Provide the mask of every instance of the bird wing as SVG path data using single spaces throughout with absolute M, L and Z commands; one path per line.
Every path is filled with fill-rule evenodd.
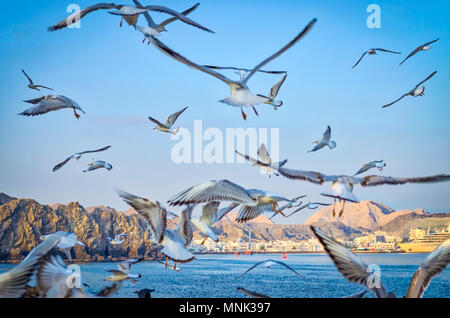
M 445 269 L 450 262 L 450 239 L 443 243 L 431 253 L 427 257 L 422 263 L 418 269 L 414 274 L 407 292 L 406 295 L 407 298 L 421 298 L 428 287 L 433 277 L 440 273 L 441 271 Z
M 68 162 L 72 159 L 72 156 L 69 157 L 62 162 L 58 164 L 55 167 L 54 165 L 53 172 L 54 172 L 60 169 L 61 168 Z
M 248 296 L 252 297 L 253 298 L 271 298 L 271 297 L 264 294 L 259 293 L 252 291 L 250 291 L 242 287 L 237 287 L 237 290 Z
M 409 95 L 409 92 L 405 94 L 401 96 L 401 97 L 394 101 L 388 104 L 382 106 L 382 108 L 386 108 L 386 107 L 390 106 L 399 101 L 405 97 Z
M 99 3 L 85 8 L 78 12 L 75 12 L 69 16 L 62 20 L 56 24 L 47 28 L 47 30 L 51 32 L 59 30 L 64 28 L 82 19 L 83 17 L 92 12 L 103 9 L 110 9 L 118 7 L 113 3 Z
M 217 213 L 217 217 L 216 222 L 218 222 L 225 216 L 240 204 L 236 203 L 232 203 L 227 207 L 219 209 Z
M 56 297 L 63 298 L 67 296 L 69 288 L 67 284 L 67 280 L 72 273 L 67 271 L 65 263 L 60 255 L 51 254 L 47 255 L 40 259 L 39 263 L 39 267 L 37 271 L 37 287 L 41 295 L 45 295 L 48 290 L 52 288 L 59 294 L 55 295 L 52 295 L 52 297 Z
M 322 184 L 326 181 L 328 181 L 328 176 L 325 175 L 318 172 L 312 171 L 308 171 L 289 169 L 281 167 L 280 166 L 277 170 L 280 174 L 290 179 L 308 181 L 317 184 Z
M 248 72 L 252 71 L 250 69 L 233 67 L 225 67 L 209 65 L 202 65 L 205 67 L 213 69 L 220 69 L 229 70 L 244 71 Z M 284 74 L 288 72 L 284 71 L 280 71 L 262 70 L 258 70 L 258 72 L 261 72 L 271 74 Z
M 120 283 L 114 283 L 113 285 L 109 286 L 106 287 L 99 291 L 96 295 L 98 297 L 108 297 L 112 295 L 117 291 L 118 291 L 121 285 Z
M 328 144 L 329 140 L 330 142 L 331 136 L 331 128 L 328 124 L 326 131 L 323 134 L 323 136 L 321 142 L 321 143 Z
M 92 153 L 101 152 L 109 149 L 112 146 L 108 146 L 95 150 L 91 150 L 80 152 L 80 154 Z
M 431 44 L 439 40 L 439 38 L 438 38 L 434 40 L 426 43 L 423 45 L 421 46 L 426 46 Z
M 149 227 L 152 234 L 153 239 L 158 243 L 162 242 L 166 228 L 167 218 L 167 213 L 166 209 L 161 206 L 159 202 L 136 196 L 118 189 L 116 190 L 118 195 L 129 205 L 135 209 L 137 213 L 147 221 Z
M 354 175 L 355 176 L 362 173 L 367 171 L 371 169 L 372 168 L 374 167 L 370 165 L 365 165 L 357 171 Z
M 381 48 L 374 48 L 373 50 L 381 51 L 383 52 L 387 52 L 395 54 L 401 54 L 401 52 L 398 52 L 385 49 Z
M 158 25 L 159 27 L 163 27 L 179 19 L 177 17 L 173 17 L 168 19 L 167 19 L 163 21 L 163 22 Z M 194 11 L 200 4 L 201 3 L 196 3 L 195 5 L 188 9 L 180 13 L 183 15 L 187 15 Z
M 150 15 L 147 10 L 147 12 L 144 12 L 143 14 L 146 20 L 149 27 L 152 28 L 156 28 L 157 26 L 157 25 L 151 17 Z M 143 6 L 139 1 L 135 0 L 133 0 L 133 1 L 138 8 L 142 8 Z
M 264 163 L 270 165 L 272 162 L 272 160 L 269 153 L 268 152 L 266 147 L 264 143 L 262 143 L 259 148 L 257 153 L 258 155 Z
M 55 111 L 61 109 L 66 108 L 68 107 L 60 102 L 53 100 L 48 101 L 46 100 L 41 100 L 36 106 L 32 107 L 31 107 L 20 113 L 17 115 L 30 116 L 34 116 L 41 115 L 47 113 L 51 111 Z
M 23 74 L 25 75 L 28 80 L 30 85 L 33 85 L 34 84 L 30 77 L 28 76 L 26 72 L 22 69 Z
M 175 113 L 170 115 L 167 120 L 166 125 L 167 127 L 171 127 L 175 122 L 178 118 L 188 107 L 186 107 L 181 110 Z
M 156 38 L 151 36 L 152 41 L 151 42 L 155 47 L 165 54 L 186 65 L 190 67 L 195 69 L 213 76 L 224 82 L 229 85 L 231 84 L 243 86 L 237 82 L 232 80 L 221 74 L 207 67 L 202 66 L 195 63 L 189 60 L 183 56 L 169 48 L 163 43 Z
M 263 162 L 259 160 L 253 158 L 248 155 L 245 155 L 236 150 L 234 151 L 240 156 L 245 158 L 246 160 L 255 165 L 270 166 L 270 165 Z
M 202 209 L 202 214 L 200 218 L 200 221 L 210 226 L 217 222 L 218 216 L 218 207 L 219 209 L 220 202 L 216 201 L 212 201 L 204 205 Z
M 118 267 L 121 272 L 129 274 L 131 267 L 131 265 L 135 264 L 144 260 L 144 257 L 140 257 L 140 258 L 129 259 L 125 261 L 118 264 Z
M 41 97 L 29 100 L 25 100 L 24 102 L 33 104 L 37 104 L 42 100 L 46 98 L 48 96 L 41 96 Z
M 377 186 L 387 184 L 393 185 L 411 183 L 432 183 L 450 181 L 450 175 L 440 174 L 441 175 L 427 176 L 423 177 L 403 178 L 398 178 L 386 176 L 382 176 L 372 175 L 361 178 L 361 186 L 365 187 L 368 186 Z
M 297 276 L 301 277 L 301 275 L 287 264 L 283 262 L 271 259 L 267 259 L 267 260 L 262 261 L 255 264 L 248 269 L 242 274 L 238 277 L 238 279 L 242 277 L 250 271 L 262 264 L 264 264 L 268 262 L 271 262 L 279 264 L 285 267 L 296 274 Z
M 278 82 L 274 84 L 270 91 L 269 97 L 272 99 L 275 99 L 278 94 L 279 91 L 285 80 L 287 76 L 287 74 L 285 74 Z
M 242 206 L 236 218 L 236 222 L 241 223 L 246 222 L 253 219 L 262 214 L 265 212 L 268 212 L 273 211 L 272 207 L 269 203 L 268 205 L 258 206 L 252 206 L 242 205 Z
M 230 201 L 248 204 L 254 204 L 257 199 L 252 198 L 246 189 L 228 180 L 213 180 L 189 188 L 176 195 L 168 201 L 172 205 L 181 205 L 193 203 L 203 203 L 213 201 Z
M 419 83 L 415 86 L 415 90 L 417 88 L 422 84 L 428 80 L 432 77 L 438 72 L 436 71 L 434 71 L 434 72 L 430 74 L 427 78 Z
M 370 284 L 369 283 L 373 274 L 369 272 L 367 264 L 360 258 L 356 256 L 339 243 L 314 226 L 309 226 L 315 235 L 319 240 L 335 265 L 339 271 L 348 281 L 358 283 L 368 288 Z M 371 289 L 380 297 L 386 297 L 386 293 L 380 281 L 379 283 L 379 287 L 375 286 Z
M 367 53 L 369 51 L 365 51 L 361 56 L 358 61 L 354 64 L 352 68 L 355 68 L 360 62 Z
M 171 127 L 168 127 L 156 119 L 149 116 L 148 119 L 159 126 L 162 127 L 169 129 Z
M 268 63 L 279 56 L 295 44 L 307 34 L 311 29 L 316 22 L 318 20 L 314 18 L 311 22 L 309 22 L 307 26 L 292 40 L 278 51 L 254 67 L 253 69 L 246 77 L 246 78 L 242 81 L 245 85 L 251 77 L 261 68 Z
M 413 56 L 420 51 L 421 51 L 422 46 L 420 46 L 418 47 L 411 52 L 399 65 L 401 65 L 408 59 Z
M 295 211 L 285 217 L 293 216 L 292 215 L 306 208 L 307 206 L 308 208 L 308 204 L 305 204 L 301 206 L 295 210 Z
M 180 215 L 175 231 L 179 232 L 183 237 L 185 240 L 185 246 L 189 245 L 191 243 L 193 235 L 193 228 L 192 224 L 190 220 L 191 220 L 192 211 L 195 206 L 196 205 L 190 204 L 189 204 L 181 211 Z
M 53 89 L 46 86 L 40 85 L 36 85 L 36 87 L 39 87 L 44 88 L 49 90 L 53 90 Z

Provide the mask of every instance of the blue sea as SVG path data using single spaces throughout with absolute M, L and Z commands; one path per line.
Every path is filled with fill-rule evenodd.
M 190 263 L 178 265 L 183 269 L 179 272 L 165 269 L 163 265 L 155 262 L 143 262 L 133 265 L 132 272 L 139 273 L 143 276 L 135 285 L 129 281 L 125 281 L 114 297 L 133 298 L 137 297 L 134 291 L 145 288 L 156 289 L 152 294 L 152 298 L 223 298 L 246 297 L 238 291 L 236 287 L 243 287 L 249 290 L 279 298 L 315 298 L 320 297 L 337 298 L 360 292 L 364 290 L 363 286 L 348 282 L 338 271 L 327 255 L 317 254 L 288 254 L 284 261 L 281 254 L 257 254 L 255 255 L 198 255 L 196 259 Z M 368 264 L 375 264 L 379 266 L 382 282 L 387 291 L 393 291 L 399 298 L 405 294 L 412 276 L 427 254 L 357 254 Z M 94 293 L 109 284 L 103 281 L 108 274 L 105 269 L 117 269 L 117 263 L 107 263 L 92 263 L 80 264 L 82 276 L 82 282 L 89 285 L 88 291 Z M 446 269 L 433 279 L 424 296 L 434 298 L 450 298 L 450 266 Z M 282 260 L 302 275 L 301 278 L 282 266 L 277 264 L 268 269 L 264 267 L 257 267 L 240 279 L 236 278 L 255 263 L 268 259 Z M 0 273 L 9 269 L 13 265 L 3 264 L 0 268 Z M 373 293 L 368 293 L 365 297 L 374 297 Z

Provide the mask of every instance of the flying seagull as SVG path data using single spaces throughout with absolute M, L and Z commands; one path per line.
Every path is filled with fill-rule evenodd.
M 273 265 L 278 264 L 279 264 L 285 267 L 294 273 L 298 276 L 301 277 L 301 275 L 296 271 L 285 263 L 283 262 L 271 259 L 267 259 L 267 260 L 262 261 L 255 264 L 248 269 L 242 274 L 238 277 L 238 279 L 242 277 L 247 274 L 247 273 L 260 265 L 261 265 L 267 268 L 271 268 Z
M 316 209 L 320 206 L 328 206 L 332 205 L 328 203 L 314 202 L 309 202 L 305 204 L 300 206 L 300 207 L 290 214 L 285 217 L 289 217 L 298 212 L 306 208 L 311 209 L 311 210 Z
M 150 5 L 142 7 L 141 6 L 137 7 L 133 6 L 110 3 L 100 3 L 85 8 L 78 12 L 76 12 L 47 29 L 51 32 L 62 29 L 72 24 L 77 22 L 89 13 L 99 10 L 105 10 L 116 9 L 112 11 L 107 12 L 114 15 L 120 15 L 126 22 L 135 27 L 138 19 L 138 16 L 149 11 L 155 11 L 169 14 L 175 17 L 181 21 L 188 24 L 208 32 L 214 33 L 214 32 L 190 19 L 186 17 L 186 16 L 164 6 L 158 6 Z M 122 25 L 122 21 L 121 19 L 120 25 Z
M 81 286 L 81 274 L 74 274 L 73 271 L 67 268 L 61 256 L 52 254 L 44 256 L 40 261 L 37 276 L 37 287 L 41 295 L 46 298 L 87 298 L 108 297 L 115 293 L 120 287 L 120 283 L 105 288 L 97 294 L 95 295 L 87 293 Z
M 320 185 L 326 182 L 331 182 L 331 193 L 321 193 L 321 195 L 333 198 L 336 203 L 336 199 L 345 201 L 339 214 L 340 217 L 343 213 L 345 202 L 347 201 L 357 203 L 360 202 L 353 193 L 353 186 L 359 184 L 364 187 L 373 186 L 378 186 L 388 184 L 393 185 L 411 183 L 432 183 L 450 181 L 450 175 L 446 175 L 444 174 L 424 177 L 402 178 L 397 178 L 373 175 L 361 177 L 342 175 L 326 175 L 319 172 L 313 171 L 295 170 L 281 167 L 277 170 L 280 174 L 290 179 L 297 180 L 306 181 Z M 335 205 L 333 205 L 333 216 L 335 216 Z
M 247 75 L 252 71 L 251 69 L 232 67 L 225 67 L 209 65 L 203 65 L 203 67 L 206 67 L 211 69 L 230 70 L 234 70 L 236 74 L 240 76 L 240 80 L 244 80 Z M 257 70 L 257 72 L 260 72 L 270 74 L 285 74 L 288 72 L 284 71 L 277 71 L 261 70 Z
M 259 96 L 268 98 L 269 100 L 264 103 L 268 104 L 273 106 L 274 110 L 276 110 L 283 105 L 283 101 L 274 101 L 277 96 L 279 91 L 285 80 L 288 74 L 284 74 L 279 81 L 274 84 L 269 93 L 269 96 L 265 96 L 260 94 L 257 95 Z
M 144 39 L 142 42 L 144 43 L 146 39 L 150 37 L 150 35 L 159 36 L 163 32 L 167 32 L 165 26 L 179 19 L 174 17 L 164 20 L 162 23 L 158 24 L 155 23 L 148 12 L 143 13 L 149 27 L 145 27 L 136 25 L 136 29 L 140 32 L 144 34 Z M 187 15 L 194 11 L 200 4 L 199 2 L 192 7 L 180 13 L 183 15 Z M 133 0 L 133 1 L 137 7 L 143 7 L 139 1 Z M 149 38 L 148 44 L 150 44 L 150 40 Z
M 83 154 L 90 153 L 101 152 L 106 150 L 110 148 L 112 146 L 109 146 L 95 150 L 90 150 L 77 153 L 69 157 L 62 162 L 58 164 L 53 168 L 53 173 L 61 168 L 72 159 L 74 159 L 79 160 Z
M 397 52 L 384 49 L 380 48 L 372 48 L 364 52 L 360 58 L 352 68 L 355 68 L 360 62 L 366 54 L 373 55 L 377 55 L 377 52 L 375 51 L 387 52 L 395 54 L 401 54 L 401 52 Z
M 363 164 L 362 168 L 361 168 L 354 174 L 355 176 L 362 173 L 367 171 L 373 168 L 376 168 L 381 172 L 386 165 L 387 164 L 382 161 L 384 160 L 376 160 L 365 164 Z
M 390 103 L 383 106 L 381 107 L 384 108 L 390 106 L 407 96 L 411 96 L 416 97 L 425 95 L 424 94 L 425 86 L 420 87 L 420 85 L 427 81 L 437 73 L 437 71 L 432 72 L 427 78 L 419 83 L 411 90 L 403 95 L 399 98 L 393 102 Z
M 266 172 L 270 179 L 273 173 L 274 174 L 278 176 L 278 174 L 276 171 L 278 167 L 281 167 L 287 163 L 287 159 L 280 162 L 273 163 L 271 158 L 264 143 L 262 143 L 259 148 L 257 153 L 260 160 L 256 159 L 253 158 L 248 155 L 245 155 L 236 150 L 235 152 L 240 156 L 244 158 L 255 166 L 259 167 L 264 171 Z
M 337 142 L 329 140 L 331 139 L 331 127 L 328 125 L 326 130 L 323 134 L 323 136 L 321 140 L 317 140 L 312 143 L 317 144 L 314 148 L 307 152 L 314 152 L 323 148 L 326 146 L 328 146 L 331 150 L 335 148 L 336 148 L 336 143 Z
M 76 245 L 83 246 L 85 246 L 85 244 L 79 241 L 78 240 L 77 235 L 74 233 L 64 233 L 64 234 L 60 239 L 56 247 L 60 248 L 65 254 L 66 255 L 68 260 L 72 261 L 70 250 Z M 55 234 L 50 234 L 52 235 L 43 235 L 39 238 L 42 240 L 45 240 Z
M 113 274 L 104 279 L 104 281 L 123 282 L 121 281 L 129 280 L 133 283 L 137 282 L 136 278 L 140 278 L 143 276 L 140 274 L 132 274 L 130 273 L 131 267 L 132 265 L 142 261 L 144 260 L 144 257 L 133 259 L 129 259 L 118 264 L 118 270 L 105 270 Z
M 48 238 L 31 250 L 29 254 L 17 265 L 7 272 L 0 274 L 0 298 L 17 298 L 21 296 L 25 290 L 26 286 L 32 277 L 37 264 L 38 264 L 40 258 L 50 251 L 59 241 L 65 234 L 64 232 L 57 232 L 48 236 Z
M 247 85 L 248 80 L 260 69 L 268 63 L 280 55 L 295 44 L 308 33 L 316 22 L 318 19 L 313 19 L 294 39 L 278 51 L 260 63 L 242 80 L 238 81 L 232 80 L 210 68 L 194 63 L 178 53 L 174 51 L 153 36 L 151 36 L 153 45 L 161 51 L 169 56 L 182 63 L 197 70 L 201 71 L 215 77 L 228 85 L 230 89 L 230 96 L 219 101 L 223 103 L 240 108 L 244 121 L 247 116 L 243 111 L 243 107 L 252 107 L 256 114 L 258 114 L 255 108 L 255 105 L 273 101 L 266 97 L 255 95 L 250 91 Z
M 432 48 L 429 45 L 439 40 L 439 38 L 436 39 L 430 42 L 428 42 L 420 46 L 419 46 L 408 55 L 399 65 L 401 65 L 408 59 L 417 53 L 421 51 L 426 51 Z
M 51 90 L 53 90 L 54 89 L 41 85 L 34 84 L 34 82 L 32 80 L 22 68 L 22 71 L 26 78 L 28 79 L 29 83 L 27 86 L 28 87 L 35 90 L 40 91 L 39 88 L 39 87 Z
M 39 97 L 39 98 L 23 101 L 27 103 L 34 104 L 34 106 L 17 115 L 30 116 L 35 116 L 44 114 L 53 111 L 55 111 L 66 108 L 72 108 L 75 116 L 78 120 L 81 116 L 77 114 L 76 109 L 84 113 L 85 113 L 77 103 L 71 99 L 65 96 L 61 95 L 47 95 Z
M 292 199 L 292 201 L 287 203 L 279 208 L 281 209 L 279 210 L 284 211 L 285 209 L 289 209 L 301 206 L 303 202 L 302 201 L 296 202 L 301 198 L 305 197 L 308 195 L 305 195 Z M 275 213 L 268 219 L 271 220 L 279 213 Z M 285 216 L 286 218 L 295 213 L 291 213 L 290 215 Z
M 237 287 L 237 290 L 246 295 L 253 298 L 271 298 L 271 297 L 264 294 L 263 294 L 248 290 L 242 287 Z
M 352 253 L 339 243 L 314 226 L 309 226 L 321 243 L 340 273 L 349 281 L 358 283 L 371 290 L 380 298 L 393 297 L 397 297 L 391 292 L 387 294 L 380 280 L 380 277 L 371 271 L 369 267 L 363 260 Z M 425 291 L 428 287 L 433 277 L 440 273 L 450 262 L 450 239 L 443 243 L 425 258 L 413 276 L 406 294 L 405 298 L 422 298 Z
M 121 237 L 128 237 L 128 234 L 122 233 L 117 235 L 113 238 L 108 237 L 107 239 L 110 244 L 115 245 L 120 245 L 124 242 L 123 238 L 121 241 Z
M 267 211 L 273 211 L 283 214 L 278 205 L 278 201 L 292 201 L 271 192 L 255 189 L 245 189 L 239 185 L 227 180 L 212 180 L 189 188 L 176 195 L 167 202 L 172 206 L 177 206 L 181 205 L 205 203 L 213 201 L 230 201 L 235 203 L 242 204 L 241 208 L 236 219 L 239 222 L 244 222 L 254 218 L 260 214 Z
M 176 229 L 172 230 L 167 228 L 167 210 L 158 201 L 154 201 L 131 194 L 117 189 L 118 195 L 129 205 L 134 208 L 139 215 L 147 222 L 153 241 L 158 245 L 164 247 L 160 250 L 166 257 L 166 267 L 167 265 L 167 258 L 177 263 L 186 263 L 192 261 L 195 257 L 186 247 L 192 238 L 192 235 L 190 227 L 190 211 L 192 207 L 188 207 L 190 210 L 183 210 Z
M 188 107 L 186 107 L 181 110 L 175 113 L 170 115 L 167 119 L 166 123 L 164 124 L 163 124 L 159 121 L 149 116 L 148 119 L 157 125 L 152 129 L 156 129 L 163 132 L 170 133 L 174 135 L 178 132 L 179 128 L 179 127 L 173 130 L 171 130 L 173 125 L 178 118 Z
M 88 165 L 88 169 L 82 171 L 85 172 L 92 171 L 97 169 L 104 168 L 109 171 L 114 168 L 112 166 L 112 165 L 104 161 L 100 160 L 93 162 Z

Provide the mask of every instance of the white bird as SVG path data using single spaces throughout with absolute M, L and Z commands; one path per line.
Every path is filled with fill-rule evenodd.
M 204 238 L 201 244 L 204 244 L 208 237 L 212 239 L 213 241 L 218 242 L 218 239 L 211 227 L 216 223 L 220 221 L 227 213 L 231 212 L 231 211 L 240 204 L 234 203 L 224 208 L 219 209 L 220 202 L 216 201 L 213 201 L 206 204 L 202 207 L 202 214 L 200 218 L 196 218 L 192 217 L 191 221 L 199 232 L 203 234 Z
M 140 278 L 143 276 L 140 274 L 132 274 L 130 273 L 132 265 L 142 261 L 144 260 L 144 256 L 136 259 L 129 259 L 118 264 L 118 270 L 105 270 L 113 274 L 104 279 L 104 281 L 123 282 L 121 281 L 129 280 L 133 283 L 137 282 L 136 278 Z
M 72 261 L 70 249 L 76 245 L 83 246 L 85 246 L 85 244 L 79 241 L 78 242 L 77 235 L 74 233 L 65 233 L 65 235 L 60 238 L 59 243 L 55 246 L 61 249 L 65 254 L 70 262 L 71 261 Z M 39 238 L 42 240 L 46 240 L 51 236 L 49 235 L 43 235 Z
M 179 128 L 179 127 L 173 130 L 172 129 L 173 126 L 175 122 L 178 118 L 188 107 L 186 107 L 181 110 L 175 113 L 170 115 L 167 119 L 166 123 L 164 124 L 163 124 L 159 121 L 149 116 L 148 119 L 157 125 L 152 129 L 156 129 L 163 132 L 170 133 L 174 135 L 178 132 Z
M 26 78 L 28 79 L 29 83 L 27 86 L 28 87 L 35 90 L 40 91 L 39 88 L 39 87 L 51 90 L 53 90 L 54 89 L 41 85 L 34 84 L 34 82 L 32 80 L 22 68 L 22 71 Z
M 148 25 L 149 26 L 145 27 L 136 24 L 136 29 L 140 32 L 145 36 L 142 42 L 144 43 L 146 39 L 149 39 L 148 44 L 150 44 L 150 36 L 159 36 L 163 32 L 167 32 L 165 26 L 179 19 L 174 17 L 164 20 L 162 23 L 158 24 L 155 23 L 148 12 L 143 13 Z M 192 7 L 180 13 L 183 15 L 187 15 L 194 11 L 200 4 L 199 2 Z M 137 7 L 143 7 L 138 0 L 133 0 L 133 1 Z
M 17 265 L 12 269 L 4 273 L 0 274 L 0 298 L 17 298 L 21 296 L 25 290 L 26 286 L 31 279 L 39 259 L 52 249 L 66 233 L 62 232 L 57 232 L 48 236 L 48 238 L 31 250 L 29 254 Z
M 336 203 L 336 199 L 345 201 L 339 214 L 340 217 L 344 210 L 344 206 L 346 201 L 357 203 L 360 202 L 353 193 L 353 186 L 359 184 L 364 187 L 389 184 L 393 185 L 411 183 L 432 183 L 450 181 L 450 175 L 446 175 L 444 174 L 432 176 L 407 178 L 397 178 L 373 175 L 362 177 L 342 175 L 326 175 L 319 172 L 313 171 L 295 170 L 281 167 L 277 170 L 280 174 L 290 179 L 305 181 L 317 184 L 322 184 L 326 182 L 332 182 L 331 193 L 321 193 L 321 195 L 333 198 Z M 335 216 L 335 205 L 333 205 L 333 216 Z
M 285 267 L 294 273 L 298 276 L 301 277 L 301 275 L 287 264 L 283 262 L 271 259 L 267 259 L 267 260 L 262 261 L 255 264 L 248 269 L 242 274 L 238 277 L 238 279 L 242 277 L 255 268 L 260 265 L 261 265 L 267 268 L 271 268 L 273 265 L 278 264 L 279 264 Z
M 257 189 L 246 189 L 234 183 L 227 180 L 212 180 L 207 182 L 191 187 L 181 192 L 168 201 L 169 205 L 176 206 L 190 204 L 194 204 L 205 203 L 213 201 L 230 201 L 235 203 L 242 204 L 241 208 L 236 219 L 237 222 L 244 222 L 254 218 L 266 211 L 272 211 L 280 213 L 284 215 L 280 210 L 278 204 L 279 201 L 292 201 L 273 193 Z
M 255 166 L 259 167 L 261 169 L 266 172 L 269 177 L 270 178 L 274 173 L 278 177 L 278 173 L 276 172 L 278 168 L 284 166 L 287 162 L 289 160 L 284 160 L 280 162 L 273 163 L 271 158 L 266 148 L 264 143 L 262 143 L 259 148 L 257 153 L 260 160 L 256 159 L 253 158 L 248 155 L 245 155 L 236 150 L 235 152 L 240 156 L 244 158 Z
M 211 68 L 212 69 L 228 70 L 232 70 L 236 71 L 234 73 L 240 76 L 240 80 L 244 80 L 247 75 L 252 71 L 251 69 L 232 67 L 225 67 L 209 65 L 203 65 L 203 67 Z M 256 71 L 259 72 L 270 74 L 285 74 L 288 72 L 284 71 L 275 71 L 261 70 Z
M 401 65 L 408 59 L 417 53 L 421 51 L 426 51 L 430 49 L 431 49 L 430 43 L 431 44 L 439 40 L 439 38 L 432 41 L 426 43 L 422 45 L 421 45 L 412 51 L 399 65 Z
M 149 11 L 153 11 L 165 13 L 173 16 L 183 22 L 208 32 L 214 33 L 214 32 L 181 14 L 173 10 L 166 7 L 150 5 L 142 7 L 138 7 L 111 3 L 100 3 L 85 8 L 78 12 L 76 12 L 54 25 L 47 28 L 50 32 L 62 29 L 77 22 L 89 13 L 99 10 L 117 9 L 114 11 L 108 11 L 108 13 L 115 15 L 120 15 L 122 18 L 120 24 L 122 27 L 122 19 L 125 19 L 127 23 L 136 27 L 137 20 L 139 15 Z
M 121 241 L 121 237 L 128 237 L 128 234 L 122 233 L 117 235 L 113 238 L 108 237 L 107 239 L 110 244 L 115 245 L 120 245 L 124 242 L 123 238 Z
M 112 295 L 119 289 L 121 284 L 117 283 L 105 288 L 95 295 L 87 293 L 81 286 L 81 273 L 74 273 L 72 269 L 67 268 L 61 256 L 57 255 L 47 255 L 41 259 L 37 273 L 37 287 L 39 292 L 43 298 L 86 298 L 107 297 Z
M 259 95 L 260 96 L 267 97 L 269 100 L 264 103 L 267 104 L 268 104 L 273 106 L 274 110 L 276 110 L 283 105 L 283 101 L 275 101 L 275 99 L 277 96 L 281 87 L 283 84 L 287 76 L 287 74 L 283 75 L 280 80 L 273 85 L 269 93 L 269 96 Z
M 355 64 L 352 68 L 355 68 L 360 62 L 366 54 L 373 55 L 377 55 L 377 51 L 387 52 L 395 54 L 401 54 L 401 52 L 397 52 L 384 49 L 380 48 L 372 48 L 364 52 L 360 58 Z
M 168 47 L 156 38 L 151 36 L 152 44 L 161 51 L 169 56 L 182 63 L 197 70 L 201 71 L 215 77 L 228 85 L 230 89 L 230 96 L 219 101 L 223 103 L 240 108 L 244 121 L 247 117 L 243 110 L 243 107 L 252 107 L 256 114 L 258 114 L 255 108 L 256 105 L 268 102 L 271 102 L 269 98 L 261 95 L 254 95 L 249 89 L 247 85 L 249 79 L 260 69 L 265 65 L 280 55 L 296 43 L 308 33 L 318 19 L 313 19 L 295 38 L 277 52 L 260 63 L 242 80 L 238 81 L 232 80 L 210 68 L 194 63 Z
M 131 194 L 117 189 L 118 195 L 129 205 L 134 208 L 139 215 L 147 222 L 153 241 L 158 245 L 164 247 L 160 250 L 166 257 L 166 265 L 167 263 L 167 258 L 177 263 L 186 263 L 192 261 L 195 257 L 186 247 L 192 239 L 192 232 L 190 218 L 190 214 L 192 210 L 193 206 L 188 206 L 188 208 L 182 211 L 176 230 L 167 229 L 167 211 L 158 201 L 154 201 Z
M 53 173 L 61 168 L 72 159 L 74 159 L 79 160 L 83 154 L 90 153 L 101 152 L 106 150 L 110 148 L 112 146 L 106 146 L 108 147 L 101 148 L 101 149 L 85 151 L 74 154 L 69 157 L 62 162 L 58 164 L 53 168 Z
M 363 259 L 356 256 L 339 243 L 314 226 L 309 226 L 321 243 L 340 273 L 349 281 L 358 283 L 371 290 L 380 298 L 393 297 L 397 297 L 392 292 L 386 294 L 386 291 L 382 284 L 379 276 L 376 272 L 372 272 Z M 433 277 L 440 273 L 450 262 L 450 239 L 443 243 L 431 253 L 425 259 L 412 277 L 408 290 L 405 297 L 408 298 L 422 298 L 425 291 L 428 287 Z
M 71 99 L 65 96 L 61 95 L 46 95 L 38 98 L 24 101 L 24 102 L 36 105 L 30 108 L 17 115 L 30 116 L 35 116 L 44 114 L 49 112 L 67 108 L 72 108 L 75 116 L 78 120 L 81 116 L 75 111 L 78 110 L 85 113 L 77 103 Z
M 432 72 L 427 78 L 416 85 L 413 89 L 406 93 L 396 100 L 390 103 L 383 106 L 381 107 L 384 108 L 385 108 L 392 105 L 407 96 L 414 96 L 412 97 L 424 96 L 424 94 L 425 86 L 420 87 L 420 85 L 427 81 L 437 73 L 437 71 Z
M 314 152 L 323 148 L 326 146 L 328 146 L 331 150 L 335 148 L 336 148 L 336 143 L 337 142 L 329 140 L 331 139 L 331 128 L 328 124 L 326 131 L 324 132 L 321 141 L 317 140 L 312 143 L 317 144 L 314 148 L 307 152 Z
M 376 168 L 381 172 L 386 165 L 387 164 L 382 161 L 384 160 L 376 160 L 362 165 L 362 168 L 361 168 L 354 174 L 355 176 L 362 173 L 367 171 L 373 168 Z
M 104 161 L 100 160 L 93 162 L 88 165 L 88 169 L 82 171 L 85 172 L 92 171 L 97 169 L 104 168 L 109 171 L 113 169 L 112 165 Z

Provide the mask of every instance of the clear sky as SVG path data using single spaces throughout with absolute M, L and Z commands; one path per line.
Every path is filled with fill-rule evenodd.
M 288 77 L 279 94 L 285 105 L 276 112 L 269 106 L 258 106 L 259 118 L 249 109 L 247 121 L 242 120 L 239 109 L 216 102 L 229 95 L 228 87 L 218 80 L 179 63 L 141 42 L 143 36 L 128 25 L 119 28 L 119 18 L 98 10 L 84 18 L 80 29 L 66 29 L 51 33 L 45 29 L 68 15 L 66 8 L 72 1 L 10 1 L 8 10 L 0 12 L 0 149 L 0 191 L 14 196 L 33 198 L 43 203 L 80 201 L 83 206 L 104 204 L 120 209 L 128 208 L 113 191 L 115 187 L 162 202 L 189 186 L 212 179 L 226 178 L 249 188 L 259 188 L 290 196 L 308 194 L 311 200 L 327 200 L 319 195 L 330 185 L 319 186 L 278 177 L 269 179 L 247 164 L 174 164 L 169 157 L 175 142 L 169 136 L 153 129 L 147 115 L 165 120 L 167 116 L 185 106 L 190 106 L 176 124 L 192 130 L 194 120 L 202 120 L 204 128 L 215 127 L 225 132 L 225 128 L 280 128 L 280 157 L 290 159 L 286 167 L 318 171 L 329 174 L 352 174 L 365 162 L 382 159 L 387 163 L 383 175 L 402 177 L 450 173 L 449 43 L 450 5 L 448 1 L 279 1 L 205 0 L 189 17 L 217 32 L 213 35 L 179 22 L 169 25 L 160 40 L 197 63 L 252 67 L 287 43 L 313 18 L 319 19 L 311 32 L 291 49 L 264 68 L 288 70 Z M 432 212 L 448 212 L 450 208 L 450 182 L 430 185 L 409 185 L 366 188 L 356 187 L 354 192 L 360 200 L 377 200 L 397 210 L 419 208 Z M 22 68 L 37 82 L 54 88 L 56 93 L 71 97 L 87 112 L 77 121 L 70 110 L 63 110 L 32 118 L 16 116 L 29 106 L 23 100 L 38 97 L 45 93 L 28 90 Z M 385 110 L 381 106 L 398 98 L 435 70 L 439 72 L 426 84 L 425 97 L 408 97 Z M 107 152 L 85 156 L 78 162 L 73 161 L 55 174 L 51 168 L 74 152 L 113 145 Z M 328 123 L 332 128 L 332 139 L 337 142 L 337 149 L 307 153 L 313 141 L 320 138 Z M 248 83 L 253 92 L 266 94 L 279 75 L 257 74 Z M 366 25 L 367 5 L 377 3 L 381 9 L 381 29 L 369 29 Z M 386 53 L 367 57 L 355 69 L 351 68 L 363 52 L 373 46 L 402 52 L 402 56 Z M 432 50 L 418 54 L 399 67 L 399 62 L 415 47 L 439 37 Z M 113 164 L 113 171 L 98 170 L 90 173 L 82 173 L 92 159 L 103 159 Z M 160 3 L 179 11 L 189 8 L 195 1 L 170 0 Z M 308 211 L 289 220 L 275 219 L 281 223 L 302 223 L 314 212 Z M 152 12 L 155 21 L 161 21 L 168 16 Z M 95 2 L 81 0 L 76 2 L 82 8 Z

